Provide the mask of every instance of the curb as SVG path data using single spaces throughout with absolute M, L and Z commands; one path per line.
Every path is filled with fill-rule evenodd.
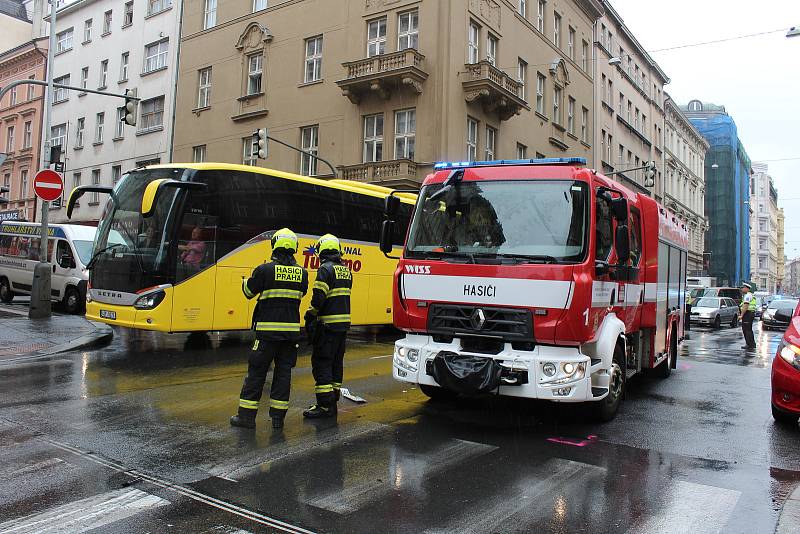
M 800 485 L 798 485 L 789 496 L 784 503 L 779 518 L 778 524 L 776 528 L 776 534 L 792 534 L 800 532 Z
M 7 359 L 0 361 L 0 365 L 22 362 L 66 352 L 87 348 L 99 347 L 108 344 L 113 338 L 113 329 L 109 326 L 105 324 L 92 321 L 87 321 L 94 327 L 95 331 L 91 333 L 81 336 L 71 341 L 52 347 L 38 351 L 32 352 L 16 358 Z

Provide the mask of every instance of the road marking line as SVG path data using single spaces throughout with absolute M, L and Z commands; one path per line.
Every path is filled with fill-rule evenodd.
M 644 520 L 642 524 L 630 528 L 628 532 L 632 534 L 664 534 L 678 532 L 691 532 L 695 534 L 709 534 L 723 532 L 742 492 L 734 490 L 682 481 L 676 481 L 659 500 L 655 512 Z
M 134 488 L 124 488 L 86 498 L 21 518 L 0 524 L 0 533 L 45 533 L 68 532 L 78 533 L 89 531 L 132 516 L 151 508 L 167 505 L 169 501 Z
M 7 479 L 18 476 L 28 474 L 58 466 L 69 467 L 72 465 L 59 458 L 50 458 L 50 459 L 23 466 L 19 468 L 0 471 L 0 478 L 4 478 Z
M 343 488 L 335 488 L 328 492 L 308 498 L 305 502 L 315 507 L 341 514 L 351 513 L 376 500 L 382 499 L 391 492 L 411 487 L 416 487 L 426 479 L 442 471 L 452 467 L 468 459 L 486 454 L 497 449 L 495 446 L 457 439 L 453 439 L 443 446 L 428 454 L 421 454 L 401 449 L 395 451 L 386 472 L 365 474 L 370 480 Z

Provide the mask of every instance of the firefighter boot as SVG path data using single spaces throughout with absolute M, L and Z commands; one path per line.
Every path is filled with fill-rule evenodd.
M 256 425 L 255 420 L 256 415 L 255 410 L 249 410 L 245 412 L 240 411 L 237 415 L 230 417 L 230 425 L 232 426 L 251 429 L 254 429 Z M 253 412 L 251 414 L 247 412 Z
M 318 404 L 313 405 L 304 411 L 303 414 L 304 417 L 310 419 L 314 419 L 336 417 L 337 413 L 337 408 L 335 403 L 332 404 L 327 406 L 325 406 Z

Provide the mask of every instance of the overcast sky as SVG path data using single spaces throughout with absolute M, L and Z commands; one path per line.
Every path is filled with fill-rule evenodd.
M 723 105 L 736 122 L 740 138 L 753 162 L 796 157 L 794 161 L 767 161 L 786 217 L 786 256 L 800 258 L 800 37 L 786 39 L 785 31 L 763 36 L 650 54 L 672 80 L 665 90 L 681 105 L 695 99 Z M 670 47 L 800 26 L 800 0 L 670 0 L 662 2 L 635 0 L 611 0 L 611 3 L 640 42 L 648 51 Z

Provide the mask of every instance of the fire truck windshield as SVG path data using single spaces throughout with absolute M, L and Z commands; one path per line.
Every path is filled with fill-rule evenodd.
M 430 200 L 434 194 L 442 189 L 442 183 L 423 187 L 412 221 L 405 253 L 408 258 L 442 258 L 456 261 L 475 262 L 482 258 L 537 263 L 573 263 L 582 261 L 586 254 L 588 217 L 588 189 L 585 183 L 565 180 L 543 180 L 462 182 Z

